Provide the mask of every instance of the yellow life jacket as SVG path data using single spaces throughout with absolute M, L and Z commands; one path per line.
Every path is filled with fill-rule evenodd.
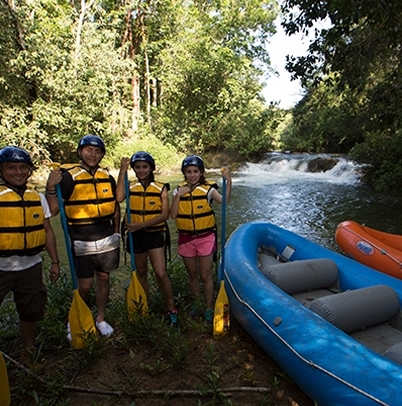
M 6 185 L 0 185 L 0 257 L 8 257 L 13 255 L 26 256 L 31 256 L 40 253 L 44 248 L 46 240 L 46 232 L 44 226 L 45 219 L 40 197 L 38 193 L 33 189 L 27 188 L 22 197 L 17 193 Z
M 79 166 L 77 166 L 68 170 L 72 177 L 74 182 L 74 189 L 69 199 L 65 203 L 65 209 L 67 220 L 69 225 L 77 225 L 92 224 L 109 220 L 113 218 L 116 208 L 116 202 L 111 183 L 108 171 L 106 169 L 98 168 L 94 175 L 90 174 L 87 170 Z
M 145 190 L 144 186 L 139 182 L 138 182 L 130 186 L 130 215 L 132 223 L 148 221 L 158 216 L 162 213 L 162 197 L 161 197 L 164 187 L 168 187 L 168 185 L 157 181 L 152 181 Z M 165 221 L 160 223 L 146 228 L 147 231 L 166 231 L 166 225 Z
M 180 197 L 178 212 L 175 222 L 178 232 L 186 234 L 199 234 L 215 230 L 216 226 L 215 215 L 211 205 L 208 199 L 208 193 L 212 187 L 217 188 L 216 184 L 207 183 L 202 184 L 195 187 L 192 192 L 187 193 Z M 186 185 L 184 184 L 180 185 L 181 186 Z

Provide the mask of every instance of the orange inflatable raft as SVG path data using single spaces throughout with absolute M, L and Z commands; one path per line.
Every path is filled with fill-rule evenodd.
M 388 274 L 397 278 L 402 279 L 402 235 L 398 235 L 382 232 L 365 226 L 353 221 L 344 221 L 338 225 L 335 234 L 335 238 L 337 243 L 344 253 L 355 260 L 381 272 Z

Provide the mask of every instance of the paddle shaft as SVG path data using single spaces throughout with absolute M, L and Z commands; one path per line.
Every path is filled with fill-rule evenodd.
M 124 178 L 125 186 L 126 202 L 127 224 L 130 224 L 131 222 L 130 204 L 129 185 L 128 176 L 126 172 Z M 135 270 L 135 266 L 134 249 L 133 237 L 131 232 L 127 232 L 128 236 L 129 249 L 131 260 L 131 266 L 133 272 Z
M 72 252 L 70 236 L 69 237 L 67 221 L 62 196 L 60 184 L 56 184 L 56 191 L 59 205 L 60 215 L 63 230 L 64 234 L 69 263 L 73 286 L 75 291 L 78 287 L 77 280 L 75 271 L 75 267 Z
M 228 332 L 230 323 L 229 312 L 229 303 L 224 284 L 225 249 L 225 240 L 226 218 L 226 180 L 223 176 L 222 181 L 222 198 L 221 239 L 221 251 L 220 266 L 218 272 L 218 280 L 220 280 L 220 286 L 215 304 L 214 311 L 213 334 L 214 337 L 220 337 L 224 335 Z
M 221 257 L 220 272 L 219 279 L 221 280 L 223 279 L 223 275 L 225 260 L 225 240 L 226 218 L 226 180 L 223 176 L 222 179 L 222 208 L 221 229 Z

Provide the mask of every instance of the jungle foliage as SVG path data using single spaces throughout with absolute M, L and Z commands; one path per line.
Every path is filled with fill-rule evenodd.
M 279 149 L 298 151 L 350 153 L 352 157 L 368 165 L 368 178 L 379 191 L 399 193 L 402 176 L 399 166 L 402 156 L 401 131 L 402 99 L 402 3 L 397 0 L 382 2 L 371 0 L 344 1 L 284 0 L 280 11 L 276 0 L 192 0 L 184 2 L 177 0 L 124 0 L 118 3 L 107 0 L 29 0 L 7 1 L 0 2 L 0 21 L 2 28 L 0 43 L 0 136 L 3 144 L 21 145 L 31 152 L 36 162 L 74 160 L 77 141 L 86 133 L 96 133 L 103 137 L 108 146 L 108 164 L 117 166 L 122 154 L 128 155 L 136 149 L 150 149 L 162 167 L 170 167 L 187 153 L 211 153 L 231 150 L 247 159 L 257 159 L 268 150 Z M 290 111 L 281 110 L 275 103 L 267 106 L 261 95 L 263 81 L 272 71 L 266 45 L 275 33 L 275 20 L 281 12 L 286 33 L 315 33 L 306 55 L 301 57 L 288 56 L 287 67 L 295 80 L 300 80 L 305 90 L 304 98 Z
M 310 0 L 285 0 L 283 4 L 284 26 L 287 34 L 314 32 L 315 40 L 310 43 L 308 55 L 301 57 L 288 57 L 287 67 L 294 77 L 300 79 L 306 91 L 305 95 L 295 108 L 292 136 L 282 139 L 286 148 L 320 152 L 339 152 L 350 153 L 354 159 L 369 165 L 367 177 L 379 191 L 400 194 L 402 181 L 401 163 L 402 159 L 401 127 L 402 111 L 402 47 L 402 3 L 397 0 L 382 1 L 362 0 L 347 2 L 336 0 L 318 1 Z
M 274 0 L 205 1 L 153 0 L 133 0 L 114 2 L 107 0 L 58 1 L 40 0 L 5 1 L 0 2 L 0 21 L 2 25 L 0 44 L 0 134 L 2 145 L 12 144 L 24 147 L 34 155 L 36 161 L 49 160 L 69 161 L 74 159 L 78 140 L 87 133 L 95 133 L 103 137 L 114 162 L 118 161 L 117 151 L 131 152 L 124 146 L 151 146 L 181 153 L 229 149 L 251 156 L 272 148 L 277 124 L 282 113 L 275 105 L 266 106 L 260 95 L 263 80 L 271 66 L 265 45 L 275 31 L 274 21 L 280 9 Z

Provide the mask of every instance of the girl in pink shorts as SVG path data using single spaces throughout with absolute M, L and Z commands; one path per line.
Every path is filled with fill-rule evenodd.
M 192 155 L 184 158 L 181 169 L 185 179 L 173 192 L 173 198 L 170 210 L 170 215 L 175 221 L 179 235 L 178 244 L 178 253 L 183 259 L 188 275 L 190 288 L 195 300 L 195 306 L 199 302 L 200 294 L 199 277 L 201 280 L 205 301 L 204 319 L 207 325 L 212 325 L 213 317 L 213 284 L 211 271 L 213 258 L 213 254 L 216 249 L 216 225 L 214 212 L 212 208 L 212 200 L 222 204 L 223 197 L 217 190 L 217 185 L 207 181 L 204 176 L 205 169 L 203 161 L 199 156 Z M 222 172 L 227 184 L 225 199 L 228 203 L 231 191 L 231 179 L 230 172 L 226 167 Z M 198 308 L 193 306 L 190 316 L 198 317 Z

